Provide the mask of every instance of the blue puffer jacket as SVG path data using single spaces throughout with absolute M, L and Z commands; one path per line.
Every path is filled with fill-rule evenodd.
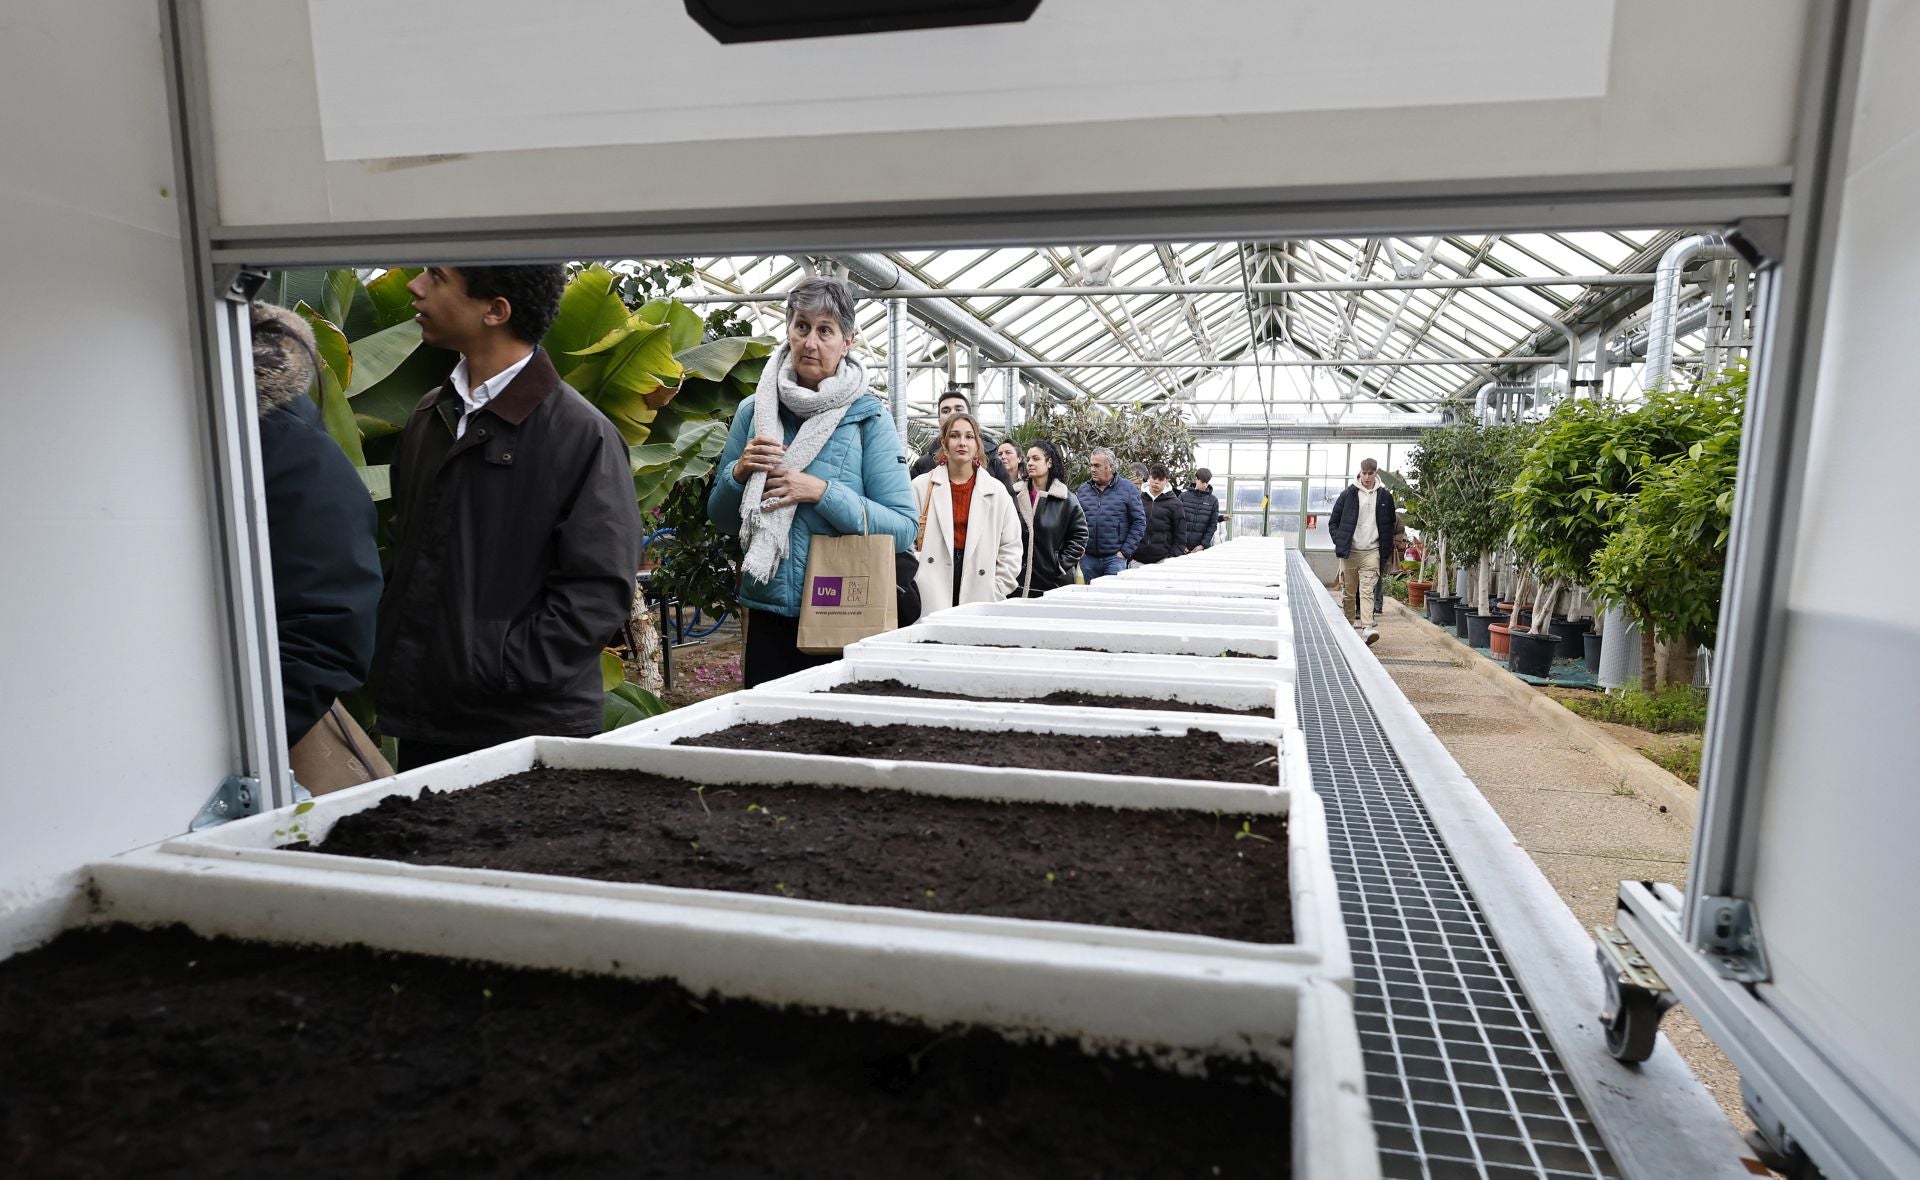
M 1086 555 L 1092 557 L 1106 557 L 1118 553 L 1132 555 L 1143 541 L 1147 527 L 1147 520 L 1139 489 L 1126 478 L 1116 475 L 1104 489 L 1089 480 L 1080 485 L 1077 494 L 1086 515 L 1089 532 Z
M 856 399 L 806 472 L 830 484 L 820 503 L 799 505 L 791 530 L 788 556 L 766 584 L 743 576 L 739 597 L 742 606 L 792 617 L 798 616 L 811 536 L 860 534 L 864 500 L 867 532 L 892 535 L 896 552 L 910 552 L 918 525 L 917 508 L 908 474 L 908 459 L 886 406 L 872 395 Z M 732 478 L 733 468 L 753 433 L 754 401 L 751 395 L 738 407 L 708 502 L 708 515 L 719 529 L 738 535 L 743 485 Z M 782 408 L 783 443 L 791 445 L 800 421 Z

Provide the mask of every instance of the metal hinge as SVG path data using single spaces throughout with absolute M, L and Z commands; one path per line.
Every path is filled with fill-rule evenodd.
M 1701 901 L 1698 948 L 1721 977 L 1749 984 L 1768 981 L 1770 974 L 1757 922 L 1757 915 L 1751 903 L 1741 898 L 1708 896 Z
M 191 831 L 199 831 L 230 821 L 259 813 L 261 808 L 262 788 L 258 778 L 229 775 L 216 790 L 191 824 Z

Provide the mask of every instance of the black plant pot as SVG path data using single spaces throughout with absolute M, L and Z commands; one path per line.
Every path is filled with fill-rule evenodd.
M 1551 634 L 1537 635 L 1526 630 L 1511 633 L 1510 639 L 1511 645 L 1508 669 L 1516 673 L 1544 679 L 1549 677 L 1559 641 Z
M 1468 642 L 1471 647 L 1484 649 L 1489 647 L 1490 641 L 1489 626 L 1496 621 L 1502 621 L 1500 616 L 1492 612 L 1481 613 L 1477 612 L 1468 617 Z
M 1556 617 L 1550 625 L 1550 632 L 1560 640 L 1558 658 L 1576 660 L 1583 659 L 1585 651 L 1583 637 L 1592 627 L 1592 618 L 1564 619 Z
M 1455 611 L 1458 600 L 1457 596 L 1437 596 L 1429 594 L 1426 600 L 1429 620 L 1440 627 L 1453 627 Z
M 1587 631 L 1582 636 L 1584 660 L 1589 674 L 1597 677 L 1601 660 L 1603 635 L 1592 631 Z
M 1455 623 L 1454 630 L 1457 637 L 1463 640 L 1468 639 L 1470 633 L 1469 628 L 1471 618 L 1476 613 L 1465 600 L 1455 605 Z
M 1518 620 L 1519 626 L 1523 628 L 1530 627 L 1532 622 L 1532 608 L 1528 607 L 1521 607 L 1519 611 Z

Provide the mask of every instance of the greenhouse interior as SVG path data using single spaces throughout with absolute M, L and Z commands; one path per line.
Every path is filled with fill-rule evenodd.
M 1920 1039 L 1899 902 L 1920 882 L 1896 838 L 1920 823 L 1911 746 L 1920 627 L 1878 593 L 1920 573 L 1893 482 L 1920 415 L 1890 356 L 1917 317 L 1920 5 L 1911 0 L 1784 0 L 1755 10 L 1689 0 L 1369 0 L 1335 9 L 1200 0 L 1174 21 L 1138 0 L 507 5 L 503 0 L 21 0 L 7 22 L 6 337 L 24 364 L 0 473 L 9 768 L 0 789 L 0 1172 L 18 1177 L 250 1175 L 1519 1178 L 1920 1177 Z M 647 45 L 639 72 L 598 46 Z

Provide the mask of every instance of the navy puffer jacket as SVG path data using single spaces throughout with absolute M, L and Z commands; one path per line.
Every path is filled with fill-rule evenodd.
M 1108 557 L 1118 553 L 1132 556 L 1146 534 L 1147 520 L 1139 489 L 1131 481 L 1117 475 L 1102 489 L 1089 479 L 1076 490 L 1086 516 L 1089 532 L 1086 555 L 1093 557 Z

